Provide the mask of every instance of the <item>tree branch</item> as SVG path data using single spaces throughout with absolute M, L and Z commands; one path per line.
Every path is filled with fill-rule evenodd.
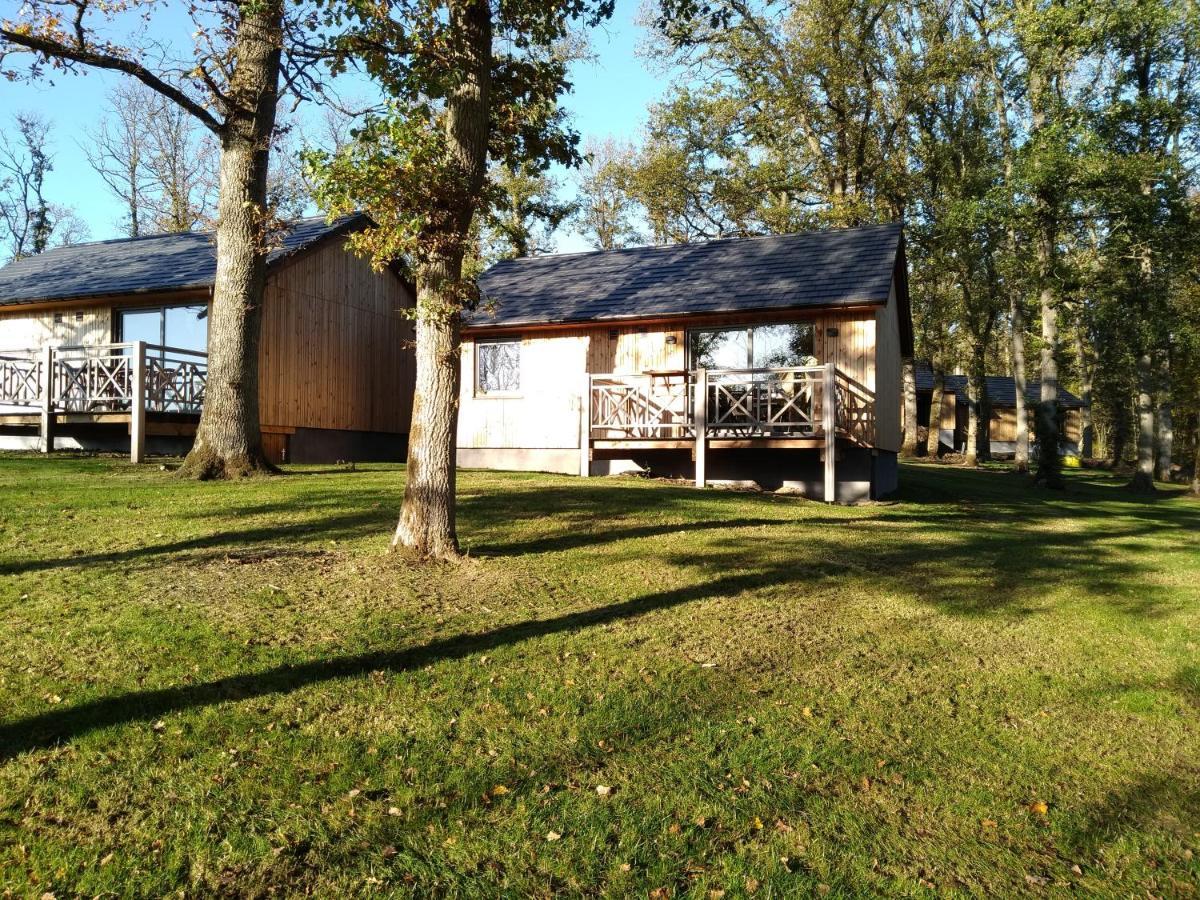
M 98 68 L 122 72 L 136 78 L 151 89 L 180 106 L 212 132 L 219 134 L 224 124 L 207 109 L 179 88 L 171 84 L 140 64 L 120 56 L 89 49 L 85 46 L 74 46 L 32 34 L 24 33 L 7 28 L 0 28 L 0 37 L 7 42 L 45 56 Z

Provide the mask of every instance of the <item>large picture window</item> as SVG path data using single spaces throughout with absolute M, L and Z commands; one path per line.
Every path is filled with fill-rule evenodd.
M 520 340 L 487 340 L 476 342 L 476 386 L 478 394 L 510 394 L 520 392 Z
M 118 310 L 116 316 L 116 340 L 123 342 L 144 341 L 149 344 L 207 353 L 207 329 L 208 309 L 207 304 L 156 307 L 146 307 Z
M 694 368 L 718 369 L 773 368 L 790 368 L 816 364 L 814 353 L 814 329 L 811 323 L 782 323 L 762 325 L 729 327 L 718 329 L 693 330 L 689 334 L 690 365 Z

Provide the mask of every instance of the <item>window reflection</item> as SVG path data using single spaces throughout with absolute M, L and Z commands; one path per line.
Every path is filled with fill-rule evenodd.
M 697 368 L 720 369 L 765 368 L 787 368 L 815 365 L 814 348 L 814 326 L 809 323 L 779 323 L 775 324 L 696 330 L 689 332 L 691 366 Z

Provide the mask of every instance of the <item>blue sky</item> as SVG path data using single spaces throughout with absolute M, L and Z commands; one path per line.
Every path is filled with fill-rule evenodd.
M 53 122 L 54 170 L 48 178 L 48 198 L 53 202 L 74 207 L 89 226 L 92 240 L 122 236 L 118 226 L 122 210 L 98 176 L 91 169 L 79 144 L 98 123 L 105 104 L 105 94 L 121 76 L 91 71 L 81 76 L 58 75 L 38 83 L 4 83 L 0 89 L 0 126 L 7 131 L 14 112 L 35 110 Z M 634 23 L 639 9 L 639 0 L 618 0 L 614 16 L 605 26 L 592 30 L 589 35 L 595 61 L 577 63 L 572 73 L 575 91 L 563 99 L 584 139 L 611 136 L 636 140 L 645 121 L 647 106 L 660 96 L 665 86 L 661 78 L 650 73 L 635 51 L 645 32 Z M 561 251 L 588 249 L 579 237 L 560 232 L 557 242 Z M 156 27 L 173 31 L 185 23 L 180 15 Z M 13 0 L 0 0 L 0 14 L 7 13 Z

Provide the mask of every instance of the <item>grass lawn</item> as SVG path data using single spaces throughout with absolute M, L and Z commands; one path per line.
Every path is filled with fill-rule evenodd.
M 241 484 L 191 484 L 113 459 L 6 457 L 0 468 L 0 896 L 317 895 L 745 896 L 971 893 L 1195 896 L 1200 880 L 1200 505 L 1177 494 L 1137 501 L 1107 475 L 1072 472 L 1066 494 L 1033 491 L 1012 473 L 906 465 L 900 502 L 854 508 L 629 480 L 465 472 L 461 478 L 460 534 L 472 557 L 462 565 L 414 565 L 384 553 L 397 508 L 403 468 L 293 469 L 288 477 Z

